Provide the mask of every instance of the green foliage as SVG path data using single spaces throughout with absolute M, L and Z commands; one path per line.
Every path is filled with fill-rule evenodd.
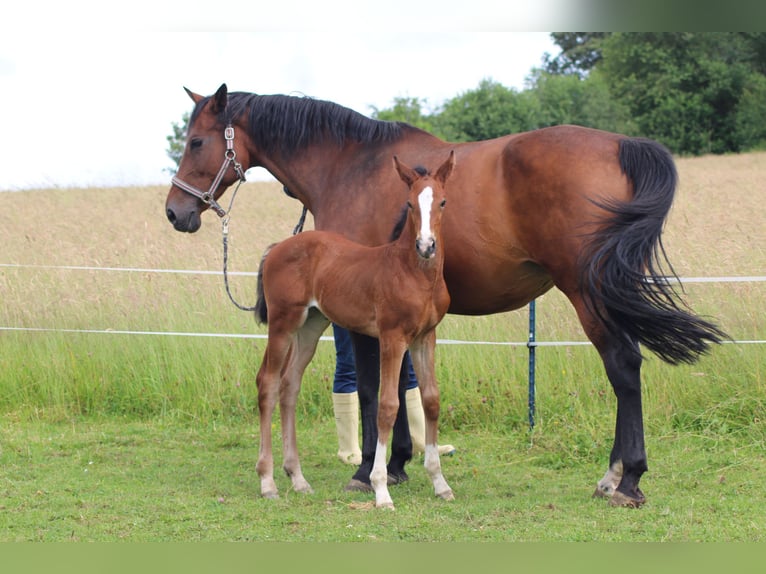
M 534 125 L 534 103 L 517 92 L 486 77 L 475 90 L 470 90 L 446 102 L 436 123 L 440 128 L 446 139 L 453 141 L 473 141 L 492 138 L 529 129 Z
M 563 33 L 552 33 L 551 37 L 562 50 L 558 57 L 552 58 L 546 53 L 545 60 L 545 71 L 555 75 L 564 75 L 573 74 L 578 77 L 582 77 L 602 60 L 601 46 L 605 38 L 611 35 L 611 32 L 565 32 Z
M 749 60 L 748 40 L 741 35 L 730 33 L 615 33 L 604 41 L 602 69 L 609 81 L 615 98 L 625 103 L 643 135 L 658 139 L 678 154 L 691 154 L 737 152 L 761 138 L 757 130 L 749 132 L 746 141 L 737 130 L 739 106 L 747 86 L 757 87 L 762 76 L 754 70 Z M 759 114 L 751 98 L 745 115 Z
M 429 132 L 435 132 L 432 115 L 424 113 L 424 109 L 427 105 L 427 101 L 414 97 L 396 97 L 392 107 L 381 110 L 377 108 L 373 107 L 371 117 L 385 121 L 395 121 L 404 122 Z
M 185 112 L 182 116 L 180 123 L 171 122 L 172 133 L 166 137 L 168 143 L 167 154 L 174 164 L 174 168 L 166 168 L 167 172 L 175 173 L 180 163 L 185 146 L 185 139 L 190 117 L 189 113 Z
M 408 121 L 451 141 L 476 141 L 548 126 L 570 123 L 659 140 L 677 154 L 691 155 L 734 152 L 763 148 L 766 142 L 766 33 L 595 33 L 574 32 L 551 34 L 562 51 L 555 59 L 547 56 L 543 69 L 532 70 L 525 89 L 519 92 L 486 77 L 477 87 L 448 100 L 430 115 L 423 114 L 417 98 L 397 100 L 392 110 L 376 110 L 378 118 Z

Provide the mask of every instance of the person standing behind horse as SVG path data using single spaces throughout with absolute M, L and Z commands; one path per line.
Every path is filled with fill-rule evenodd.
M 362 457 L 359 441 L 359 404 L 358 400 L 355 361 L 349 331 L 333 322 L 333 336 L 336 355 L 336 366 L 334 374 L 332 397 L 338 444 L 337 456 L 344 463 L 357 466 L 361 463 Z M 409 353 L 406 353 L 404 361 L 409 381 L 406 392 L 406 405 L 408 422 L 413 448 L 413 455 L 425 453 L 425 420 L 420 391 Z M 439 455 L 452 455 L 456 450 L 452 444 L 438 445 Z

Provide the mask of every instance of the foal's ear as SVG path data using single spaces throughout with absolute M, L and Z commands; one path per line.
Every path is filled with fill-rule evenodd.
M 227 87 L 224 82 L 218 89 L 211 99 L 211 110 L 215 115 L 225 110 L 228 102 L 228 96 Z
M 438 181 L 443 185 L 450 176 L 454 168 L 455 164 L 455 153 L 453 149 L 449 156 L 445 161 L 438 169 L 434 178 Z
M 417 172 L 408 166 L 404 164 L 399 161 L 397 156 L 394 154 L 393 159 L 395 167 L 400 177 L 408 186 L 412 186 L 413 183 L 417 180 L 419 176 Z
M 184 89 L 189 96 L 195 104 L 199 103 L 204 97 L 189 90 L 188 88 L 184 87 Z

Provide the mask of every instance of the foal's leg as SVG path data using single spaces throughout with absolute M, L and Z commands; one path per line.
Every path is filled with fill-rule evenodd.
M 416 374 L 418 378 L 426 421 L 425 454 L 424 466 L 432 482 L 436 496 L 446 500 L 454 500 L 454 495 L 442 473 L 438 448 L 438 420 L 440 408 L 440 397 L 435 375 L 435 355 L 436 334 L 433 330 L 410 344 L 410 352 Z
M 406 350 L 406 343 L 397 336 L 393 337 L 382 335 L 380 341 L 380 398 L 377 417 L 378 437 L 373 465 L 370 475 L 371 484 L 375 492 L 376 502 L 376 508 L 394 508 L 393 502 L 388 491 L 388 472 L 386 464 L 387 446 L 399 408 L 398 385 L 399 374 L 404 354 Z
M 278 498 L 278 490 L 273 477 L 273 460 L 271 426 L 273 413 L 277 400 L 280 383 L 280 374 L 290 351 L 290 337 L 274 333 L 270 330 L 269 337 L 263 359 L 256 378 L 258 391 L 259 419 L 260 433 L 259 456 L 256 468 L 261 484 L 261 495 L 266 498 Z
M 370 476 L 376 451 L 378 435 L 377 425 L 378 403 L 378 395 L 380 384 L 380 353 L 378 339 L 351 332 L 351 337 L 354 350 L 358 392 L 361 414 L 362 438 L 362 462 L 345 489 L 355 491 L 371 491 Z M 412 458 L 412 445 L 409 434 L 404 396 L 408 380 L 406 374 L 400 376 L 400 406 L 398 415 L 394 424 L 394 434 L 391 459 L 388 466 L 388 473 L 392 478 L 391 482 L 402 482 L 407 479 L 403 465 Z
M 280 411 L 282 423 L 283 458 L 283 469 L 290 478 L 295 491 L 305 493 L 313 493 L 312 488 L 303 476 L 298 456 L 295 424 L 296 420 L 295 413 L 296 403 L 299 392 L 303 374 L 315 353 L 317 344 L 321 335 L 329 324 L 328 320 L 318 312 L 312 311 L 304 324 L 296 335 L 289 362 L 283 374 L 280 389 Z
M 645 503 L 645 498 L 639 487 L 640 478 L 648 468 L 644 440 L 640 371 L 642 361 L 637 344 L 620 338 L 608 332 L 601 322 L 593 316 L 579 297 L 569 297 L 575 306 L 586 333 L 600 354 L 617 400 L 617 409 L 613 447 L 611 451 L 608 470 L 597 486 L 595 496 L 609 497 L 611 505 L 637 507 Z

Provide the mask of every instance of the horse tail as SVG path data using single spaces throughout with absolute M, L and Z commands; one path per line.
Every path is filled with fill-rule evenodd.
M 715 325 L 682 308 L 681 298 L 671 282 L 679 282 L 664 250 L 661 234 L 674 197 L 677 181 L 677 172 L 670 152 L 658 142 L 641 138 L 625 138 L 619 144 L 619 159 L 621 170 L 633 185 L 633 198 L 627 202 L 608 200 L 594 202 L 608 212 L 603 227 L 592 235 L 583 255 L 581 288 L 587 305 L 601 320 L 613 335 L 622 338 L 632 348 L 641 343 L 669 364 L 692 363 L 709 350 L 710 343 L 719 343 L 729 337 Z
M 264 293 L 263 281 L 264 273 L 263 274 L 264 263 L 269 252 L 275 244 L 268 246 L 263 255 L 259 264 L 257 283 L 257 298 L 254 310 L 256 319 L 259 324 L 268 324 L 268 311 Z

